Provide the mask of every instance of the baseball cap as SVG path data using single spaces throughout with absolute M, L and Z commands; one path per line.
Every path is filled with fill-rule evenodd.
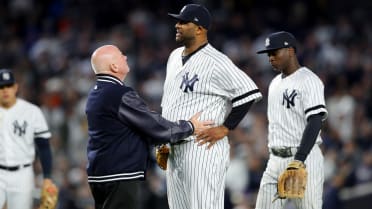
M 211 21 L 211 16 L 209 12 L 204 6 L 197 4 L 187 4 L 181 9 L 179 14 L 174 14 L 168 13 L 168 15 L 178 20 L 180 20 L 188 22 L 192 22 L 197 25 L 201 26 L 206 29 L 209 29 Z
M 15 79 L 13 74 L 11 70 L 7 69 L 0 69 L 0 86 L 2 86 L 11 85 L 15 83 Z
M 257 51 L 257 54 L 266 53 L 266 52 L 279 49 L 284 48 L 292 47 L 296 49 L 297 42 L 295 37 L 290 33 L 285 31 L 281 31 L 279 32 L 273 33 L 268 36 L 265 41 L 265 49 L 263 49 L 259 51 Z

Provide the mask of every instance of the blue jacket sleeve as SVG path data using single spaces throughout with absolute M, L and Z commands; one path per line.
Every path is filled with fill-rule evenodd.
M 173 122 L 169 121 L 164 118 L 158 113 L 150 110 L 149 108 L 142 98 L 141 99 L 135 91 L 128 91 L 122 96 L 121 103 L 119 107 L 119 118 L 129 126 L 144 135 L 150 139 L 150 143 L 155 144 L 174 143 L 178 142 L 187 137 L 191 135 L 194 131 L 191 122 L 183 120 L 179 120 L 178 122 Z

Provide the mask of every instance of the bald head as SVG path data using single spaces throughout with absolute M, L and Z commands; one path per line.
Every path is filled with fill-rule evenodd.
M 127 58 L 116 46 L 112 45 L 105 45 L 96 49 L 93 53 L 91 57 L 91 63 L 93 70 L 95 74 L 99 74 L 103 73 L 112 75 L 117 77 L 121 80 L 123 80 L 128 72 L 129 72 L 129 68 L 126 60 Z

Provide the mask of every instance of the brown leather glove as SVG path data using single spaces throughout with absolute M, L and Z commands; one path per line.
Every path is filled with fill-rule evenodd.
M 293 160 L 295 161 L 290 162 L 287 167 L 285 171 L 279 176 L 278 183 L 278 198 L 284 199 L 285 198 L 303 198 L 305 192 L 307 180 L 307 173 L 305 165 L 303 162 L 297 160 Z
M 168 146 L 164 144 L 159 147 L 156 148 L 156 159 L 157 163 L 161 169 L 166 170 L 167 168 L 167 164 L 169 153 L 169 148 Z
M 43 184 L 41 194 L 41 198 L 40 205 L 39 209 L 55 209 L 57 204 L 58 198 L 58 189 L 54 183 L 49 179 L 45 179 L 43 182 Z

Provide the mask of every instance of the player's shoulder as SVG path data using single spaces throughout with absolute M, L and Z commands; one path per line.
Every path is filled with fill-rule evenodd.
M 26 99 L 18 98 L 17 99 L 17 104 L 16 102 L 17 106 L 19 106 L 21 108 L 38 109 L 40 108 L 37 105 L 25 100 Z
M 305 79 L 314 80 L 321 81 L 318 75 L 312 71 L 312 70 L 307 67 L 301 67 L 298 71 L 298 75 L 301 76 L 301 79 Z
M 17 110 L 20 110 L 25 111 L 29 113 L 34 113 L 41 112 L 41 111 L 40 107 L 35 104 L 32 103 L 21 98 L 17 98 L 16 107 Z
M 282 79 L 282 74 L 280 73 L 276 75 L 275 75 L 271 81 L 270 82 L 270 86 L 272 86 L 277 83 L 281 81 Z
M 216 61 L 225 60 L 230 60 L 230 58 L 222 52 L 214 47 L 210 44 L 207 44 L 201 51 L 205 56 L 209 57 L 214 60 Z
M 284 78 L 283 73 L 277 72 L 279 71 L 273 71 L 278 74 L 274 75 L 271 81 L 273 82 L 280 81 Z
M 305 66 L 302 66 L 302 67 L 298 69 L 298 72 L 303 75 L 310 76 L 316 76 L 316 74 L 309 68 Z
M 236 66 L 228 56 L 214 47 L 210 44 L 208 44 L 201 50 L 200 51 L 200 55 L 204 57 L 203 58 L 204 62 L 211 62 L 216 68 L 217 69 L 226 70 L 226 68 L 235 68 Z
M 182 51 L 183 52 L 185 47 L 183 46 L 181 47 L 175 48 L 170 54 L 170 58 L 175 56 L 178 57 L 182 55 Z

